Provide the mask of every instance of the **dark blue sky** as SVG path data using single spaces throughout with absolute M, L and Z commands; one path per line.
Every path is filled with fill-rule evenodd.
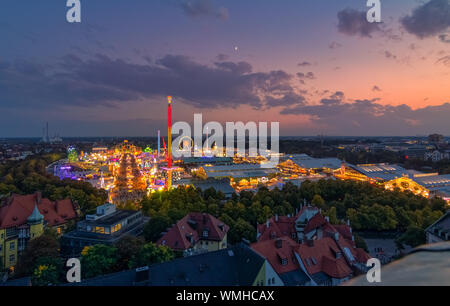
M 67 9 L 63 0 L 30 1 L 22 0 L 2 0 L 0 7 L 0 109 L 4 119 L 0 123 L 0 136 L 40 136 L 43 124 L 49 120 L 54 131 L 64 136 L 116 135 L 120 136 L 155 135 L 157 129 L 165 130 L 165 96 L 174 95 L 174 120 L 191 121 L 194 113 L 203 113 L 204 121 L 279 121 L 283 135 L 390 135 L 424 134 L 435 132 L 449 134 L 450 96 L 450 5 L 447 0 L 416 1 L 412 0 L 382 0 L 382 24 L 368 24 L 364 18 L 366 0 L 277 0 L 129 0 L 82 0 L 82 24 L 69 24 L 65 18 Z

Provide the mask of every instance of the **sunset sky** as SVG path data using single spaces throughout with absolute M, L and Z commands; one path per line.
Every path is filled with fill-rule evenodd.
M 450 0 L 382 0 L 382 24 L 369 24 L 366 20 L 366 0 L 110 0 L 82 0 L 82 23 L 67 23 L 65 0 L 34 1 L 18 0 L 1 0 L 0 9 L 0 137 L 41 136 L 44 123 L 49 121 L 51 131 L 63 136 L 155 136 L 158 129 L 166 133 L 166 95 L 174 96 L 174 121 L 192 121 L 194 113 L 203 113 L 203 121 L 280 121 L 281 135 L 411 135 L 437 133 L 450 134 Z

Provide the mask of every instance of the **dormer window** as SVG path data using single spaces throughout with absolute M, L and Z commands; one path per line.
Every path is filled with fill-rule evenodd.
M 288 263 L 288 259 L 286 258 L 282 258 L 281 262 L 282 266 L 286 266 Z
M 204 231 L 203 229 L 203 234 L 202 234 L 204 238 L 208 238 L 209 234 L 209 232 L 206 228 Z

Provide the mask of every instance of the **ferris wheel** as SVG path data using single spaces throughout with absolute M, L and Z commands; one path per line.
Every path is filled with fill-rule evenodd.
M 189 150 L 193 148 L 194 142 L 192 138 L 188 136 L 184 136 L 180 138 L 178 145 L 179 150 L 181 151 L 185 150 Z

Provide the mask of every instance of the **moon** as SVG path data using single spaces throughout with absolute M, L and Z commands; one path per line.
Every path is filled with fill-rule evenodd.
M 238 52 L 237 51 L 239 50 L 238 46 L 234 46 L 234 51 Z

